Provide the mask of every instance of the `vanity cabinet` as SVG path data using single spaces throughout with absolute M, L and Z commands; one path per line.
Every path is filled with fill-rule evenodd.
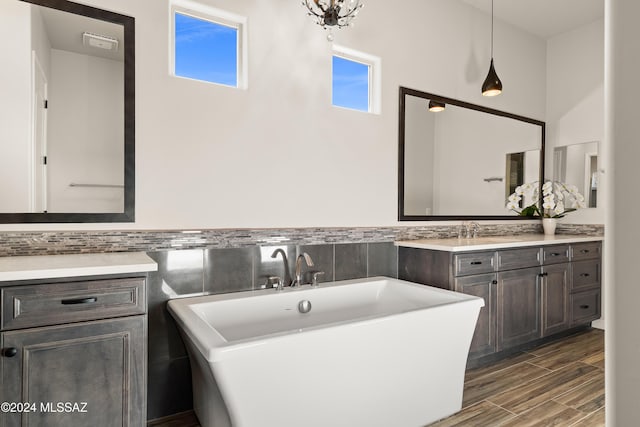
M 586 243 L 572 246 L 572 263 L 570 297 L 570 321 L 572 325 L 578 325 L 590 322 L 599 318 L 601 311 L 601 275 L 602 271 L 601 248 L 600 244 Z
M 539 293 L 540 283 L 539 268 L 535 267 L 501 272 L 498 274 L 497 297 L 497 350 L 509 348 L 531 341 L 539 337 L 541 324 L 540 319 L 540 298 Z
M 503 248 L 490 250 L 457 252 L 399 246 L 399 278 L 478 296 L 485 300 L 485 305 L 480 311 L 475 333 L 470 347 L 469 360 L 476 359 L 498 352 L 524 346 L 534 341 L 566 331 L 573 327 L 584 325 L 600 317 L 600 298 L 601 242 L 595 242 L 530 246 L 522 248 Z
M 569 263 L 561 263 L 542 267 L 541 286 L 542 326 L 541 327 L 542 337 L 546 337 L 565 330 L 571 326 L 570 311 L 570 283 L 569 272 L 570 268 Z
M 485 302 L 485 306 L 480 309 L 475 331 L 470 348 L 470 353 L 479 356 L 490 354 L 496 351 L 497 345 L 496 327 L 497 305 L 497 287 L 498 283 L 496 274 L 475 275 L 455 278 L 454 288 L 463 293 L 483 298 Z
M 0 290 L 2 305 L 2 330 L 1 335 L 2 359 L 2 401 L 30 405 L 27 409 L 20 407 L 14 412 L 3 412 L 2 426 L 144 426 L 146 418 L 146 333 L 147 327 L 145 277 L 119 277 L 95 280 L 77 278 L 51 282 L 5 283 Z

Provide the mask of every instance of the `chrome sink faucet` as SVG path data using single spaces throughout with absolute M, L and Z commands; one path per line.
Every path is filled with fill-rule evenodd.
M 291 276 L 289 270 L 289 266 L 287 257 L 285 251 L 282 249 L 278 248 L 272 253 L 271 258 L 276 258 L 279 253 L 282 257 L 284 270 L 284 276 L 283 274 L 284 279 L 282 283 L 285 286 L 290 286 L 292 285 L 292 281 Z
M 470 222 L 467 227 L 467 237 L 470 238 L 474 238 L 478 237 L 478 233 L 480 226 L 477 222 Z
M 296 287 L 300 287 L 303 283 L 302 282 L 302 261 L 304 260 L 308 267 L 313 267 L 314 264 L 310 256 L 305 252 L 304 252 L 298 256 L 296 260 L 295 273 L 295 279 L 292 286 Z
M 458 230 L 458 238 L 460 239 L 464 238 L 469 239 L 478 237 L 478 233 L 480 226 L 477 222 L 468 221 L 464 221 L 460 226 Z

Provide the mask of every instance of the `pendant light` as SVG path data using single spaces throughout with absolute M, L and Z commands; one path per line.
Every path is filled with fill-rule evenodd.
M 442 102 L 434 100 L 430 100 L 428 106 L 428 110 L 432 112 L 440 112 L 445 110 L 446 104 Z
M 502 83 L 499 78 L 496 72 L 494 67 L 493 54 L 493 46 L 494 24 L 494 0 L 492 0 L 491 21 L 491 59 L 489 71 L 487 76 L 482 86 L 482 96 L 494 96 L 499 95 L 502 91 Z

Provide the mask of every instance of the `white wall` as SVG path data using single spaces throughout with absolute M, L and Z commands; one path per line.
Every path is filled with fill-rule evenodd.
M 640 394 L 640 342 L 638 338 L 638 302 L 640 298 L 640 285 L 638 275 L 638 243 L 640 239 L 640 226 L 635 213 L 640 209 L 637 187 L 640 180 L 640 169 L 637 164 L 640 157 L 640 124 L 637 107 L 640 91 L 638 80 L 640 73 L 640 51 L 636 42 L 640 37 L 638 18 L 640 14 L 640 3 L 636 0 L 606 0 L 605 18 L 606 57 L 605 64 L 605 124 L 606 138 L 610 143 L 610 155 L 607 162 L 608 179 L 607 186 L 609 207 L 606 212 L 606 228 L 605 245 L 606 283 L 614 284 L 606 289 L 607 333 L 605 337 L 606 367 L 607 427 L 635 426 L 640 418 L 640 406 L 637 401 Z
M 563 146 L 596 141 L 600 142 L 599 160 L 601 165 L 606 161 L 607 144 L 604 138 L 604 20 L 599 20 L 550 39 L 547 44 L 547 127 L 546 166 L 547 178 L 552 178 L 553 168 L 553 150 L 555 146 Z M 604 224 L 605 204 L 600 202 L 595 209 L 582 209 L 567 216 L 562 221 L 568 223 L 589 223 Z M 600 176 L 599 202 L 603 201 L 606 196 L 605 183 L 607 176 L 607 171 Z
M 506 90 L 499 98 L 483 99 L 479 90 L 488 68 L 489 56 L 490 17 L 459 2 L 432 0 L 406 0 L 400 8 L 390 8 L 386 2 L 368 2 L 358 17 L 356 27 L 336 31 L 336 43 L 382 57 L 382 115 L 372 115 L 330 107 L 331 46 L 325 38 L 326 33 L 310 20 L 301 4 L 287 0 L 203 0 L 203 3 L 249 17 L 249 88 L 245 91 L 169 77 L 169 6 L 156 0 L 84 0 L 90 4 L 136 17 L 136 224 L 117 224 L 118 229 L 331 226 L 397 225 L 397 164 L 398 86 L 403 85 L 539 119 L 545 116 L 545 70 L 545 42 L 498 21 L 495 30 L 495 64 Z M 3 229 L 85 229 L 110 228 L 114 225 L 25 225 L 4 225 Z
M 29 212 L 30 192 L 29 143 L 31 135 L 31 52 L 30 7 L 29 3 L 0 1 L 0 50 L 2 54 L 2 65 L 0 71 L 1 96 L 0 101 L 0 144 L 2 151 L 0 158 L 0 212 Z
M 121 97 L 124 92 L 123 63 L 102 58 L 53 49 L 51 53 L 51 65 L 52 71 L 49 94 L 48 123 L 48 212 L 122 212 L 124 207 L 123 188 L 70 188 L 69 183 L 123 185 L 124 169 L 123 165 L 124 153 L 123 145 L 124 135 L 124 105 Z
M 35 51 L 44 73 L 48 80 L 51 73 L 51 46 L 39 7 L 31 6 L 31 49 Z

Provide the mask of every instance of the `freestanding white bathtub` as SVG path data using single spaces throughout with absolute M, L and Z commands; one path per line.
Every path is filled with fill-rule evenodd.
M 399 280 L 379 277 L 321 284 L 320 288 L 288 288 L 282 291 L 266 290 L 171 300 L 167 305 L 180 328 L 186 343 L 191 363 L 195 411 L 203 427 L 339 427 L 420 427 L 461 410 L 464 375 L 468 352 L 480 308 L 485 304 L 480 298 Z M 297 307 L 303 299 L 311 302 L 311 311 L 302 314 Z

